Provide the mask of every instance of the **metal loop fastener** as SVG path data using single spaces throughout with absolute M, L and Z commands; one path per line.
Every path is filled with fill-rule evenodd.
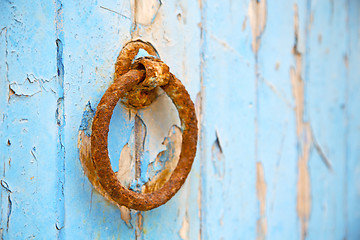
M 122 75 L 131 69 L 135 58 L 138 53 L 140 49 L 144 49 L 148 54 L 153 56 L 159 58 L 159 56 L 156 50 L 150 43 L 140 40 L 136 40 L 127 43 L 123 48 L 120 53 L 117 59 L 115 66 L 115 75 L 114 77 L 115 81 Z M 156 90 L 148 85 L 146 88 L 146 80 L 145 83 L 140 84 L 130 91 L 125 93 L 122 103 L 126 105 L 127 107 L 135 109 L 140 109 L 148 106 L 155 100 L 158 95 Z M 159 67 L 160 63 L 156 64 L 148 64 L 149 62 L 144 57 L 141 63 L 147 70 L 147 77 L 150 73 L 154 73 L 153 68 L 157 68 L 157 70 L 167 68 L 168 72 L 168 67 L 160 61 L 165 66 Z M 159 78 L 157 78 L 157 82 L 160 83 Z M 148 76 L 146 79 L 150 79 Z
M 96 189 L 105 197 L 117 205 L 143 211 L 155 208 L 165 203 L 172 198 L 184 183 L 191 169 L 196 152 L 197 142 L 197 122 L 194 105 L 188 93 L 182 83 L 174 75 L 170 73 L 168 67 L 160 61 L 152 58 L 143 58 L 136 61 L 132 64 L 122 62 L 116 66 L 116 78 L 114 82 L 106 91 L 98 104 L 95 116 L 92 123 L 91 146 L 91 163 L 87 163 L 86 172 L 90 180 Z M 146 88 L 152 89 L 159 85 L 171 99 L 178 111 L 181 122 L 182 134 L 182 144 L 180 156 L 178 163 L 167 182 L 161 188 L 149 193 L 141 193 L 130 190 L 121 185 L 112 169 L 108 153 L 108 139 L 109 125 L 114 108 L 120 99 L 126 96 L 135 89 Z M 123 48 L 132 49 L 130 58 L 136 57 L 135 49 L 140 45 L 144 46 L 144 42 L 136 42 L 137 46 L 131 45 L 127 45 Z

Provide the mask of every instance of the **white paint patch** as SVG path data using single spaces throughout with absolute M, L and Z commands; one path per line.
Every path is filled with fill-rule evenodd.
M 155 18 L 161 5 L 161 1 L 159 0 L 134 0 L 131 5 L 133 14 L 133 18 L 136 24 L 142 24 L 140 25 L 146 26 L 151 25 Z
M 189 224 L 187 212 L 184 216 L 181 229 L 180 228 L 179 234 L 182 240 L 188 240 L 189 238 L 188 234 L 189 232 Z
M 22 96 L 32 96 L 42 91 L 46 91 L 50 90 L 55 93 L 55 89 L 57 88 L 55 78 L 56 80 L 56 76 L 51 77 L 53 78 L 48 79 L 36 78 L 33 74 L 29 74 L 26 78 L 23 83 L 14 82 L 10 83 L 9 88 L 9 92 L 10 92 L 9 96 L 13 95 Z
M 117 178 L 124 187 L 129 188 L 132 182 L 135 177 L 135 170 L 134 172 L 135 163 L 134 159 L 131 154 L 131 150 L 128 144 L 128 142 L 123 148 L 120 155 L 119 162 L 119 169 L 117 173 L 116 171 L 116 176 Z
M 131 223 L 131 214 L 130 209 L 127 208 L 123 206 L 118 207 L 120 208 L 121 218 L 126 224 L 129 228 L 133 228 L 133 227 Z
M 267 13 L 266 4 L 266 0 L 260 0 L 262 1 L 255 0 L 251 0 L 249 4 L 249 6 L 248 13 L 251 27 L 252 35 L 252 45 L 253 51 L 256 55 L 257 54 L 260 44 L 261 36 L 264 31 L 266 25 Z

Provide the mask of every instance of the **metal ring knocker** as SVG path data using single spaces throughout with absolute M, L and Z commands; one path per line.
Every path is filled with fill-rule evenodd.
M 188 93 L 182 83 L 174 75 L 169 72 L 169 67 L 159 60 L 151 57 L 140 58 L 133 61 L 140 48 L 144 49 L 151 55 L 156 55 L 156 51 L 151 44 L 138 40 L 129 43 L 124 46 L 120 53 L 115 66 L 115 78 L 114 82 L 106 91 L 102 97 L 97 107 L 96 113 L 92 123 L 91 144 L 91 157 L 85 158 L 82 162 L 85 172 L 93 186 L 106 198 L 117 205 L 137 210 L 149 210 L 162 205 L 172 198 L 184 183 L 191 169 L 196 152 L 197 138 L 197 121 L 193 102 L 192 102 Z M 153 89 L 159 85 L 171 99 L 178 111 L 181 123 L 182 133 L 182 144 L 180 156 L 176 167 L 168 180 L 161 188 L 149 193 L 141 193 L 130 190 L 121 185 L 112 169 L 108 153 L 108 139 L 109 125 L 114 108 L 120 99 L 125 99 L 124 104 L 130 107 L 137 108 L 147 107 L 155 98 Z

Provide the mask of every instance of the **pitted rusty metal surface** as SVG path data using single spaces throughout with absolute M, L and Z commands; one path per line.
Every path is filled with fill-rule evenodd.
M 115 81 L 106 91 L 99 103 L 96 112 L 92 125 L 91 144 L 91 162 L 85 164 L 84 169 L 90 180 L 96 189 L 106 198 L 117 205 L 143 211 L 155 208 L 165 203 L 172 198 L 184 183 L 191 169 L 196 152 L 197 140 L 197 122 L 194 105 L 188 93 L 182 83 L 174 75 L 169 72 L 169 68 L 159 60 L 151 57 L 141 58 L 132 63 L 132 60 L 136 55 L 140 47 L 151 53 L 154 49 L 145 43 L 137 40 L 133 45 L 128 43 L 121 52 L 116 65 Z M 182 136 L 182 144 L 180 158 L 176 167 L 168 180 L 161 188 L 149 193 L 141 193 L 135 192 L 126 188 L 121 185 L 112 169 L 108 153 L 108 139 L 109 125 L 114 108 L 120 99 L 128 97 L 133 98 L 132 102 L 141 102 L 143 95 L 133 90 L 140 90 L 153 91 L 159 85 L 172 100 L 178 111 L 181 122 Z
M 146 83 L 138 85 L 138 86 L 125 94 L 122 101 L 127 107 L 135 109 L 140 109 L 150 105 L 154 101 L 157 96 L 157 92 L 154 88 L 156 87 L 151 87 L 151 80 L 155 73 L 153 70 L 155 67 L 160 72 L 163 70 L 159 67 L 167 67 L 167 73 L 169 68 L 166 66 L 160 66 L 162 62 L 161 61 L 157 64 L 149 64 L 145 57 L 141 62 L 137 62 L 147 69 L 147 79 L 150 80 Z M 133 65 L 134 60 L 140 49 L 144 49 L 148 54 L 154 56 L 159 57 L 155 49 L 150 43 L 139 40 L 135 40 L 125 44 L 118 57 L 115 66 L 115 74 L 114 79 L 118 78 L 129 70 Z

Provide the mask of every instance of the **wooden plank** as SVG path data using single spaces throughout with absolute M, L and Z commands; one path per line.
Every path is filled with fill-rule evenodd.
M 256 60 L 256 95 L 257 103 L 255 107 L 256 115 L 256 129 L 255 133 L 256 141 L 256 160 L 258 168 L 263 170 L 257 172 L 257 198 L 259 209 L 257 216 L 257 239 L 297 239 L 299 235 L 298 220 L 296 209 L 296 198 L 297 192 L 296 185 L 298 172 L 297 168 L 298 154 L 298 149 L 296 113 L 302 114 L 294 109 L 300 104 L 294 96 L 295 87 L 292 83 L 291 73 L 301 72 L 301 67 L 296 65 L 294 50 L 297 46 L 298 42 L 302 36 L 297 36 L 299 31 L 298 27 L 300 20 L 298 11 L 299 7 L 295 1 L 288 1 L 281 4 L 274 4 L 270 1 L 266 3 L 264 13 L 254 17 L 265 18 L 264 29 L 263 33 L 257 36 L 259 44 L 258 52 L 254 52 Z M 252 28 L 259 27 L 253 24 Z
M 69 1 L 65 2 L 61 1 L 59 5 L 63 21 L 59 27 L 65 34 L 61 40 L 63 47 L 64 83 L 64 113 L 65 117 L 64 138 L 64 143 L 66 155 L 65 166 L 65 181 L 64 190 L 65 200 L 64 205 L 66 212 L 64 226 L 62 230 L 62 238 L 66 239 L 75 236 L 82 239 L 117 239 L 121 238 L 128 239 L 134 237 L 134 230 L 128 228 L 121 218 L 119 209 L 106 201 L 92 187 L 84 173 L 81 166 L 78 153 L 78 132 L 86 105 L 89 103 L 94 110 L 103 93 L 112 81 L 115 60 L 121 48 L 121 43 L 129 38 L 129 33 L 125 30 L 130 29 L 131 21 L 118 13 L 129 16 L 129 3 L 112 1 L 89 2 Z M 127 111 L 118 108 L 116 113 L 119 135 L 125 136 L 122 142 L 117 142 L 120 149 L 125 143 L 130 132 Z M 107 9 L 113 9 L 117 14 Z
M 139 37 L 152 43 L 157 49 L 161 58 L 170 68 L 171 72 L 175 74 L 183 83 L 188 91 L 194 103 L 199 106 L 197 97 L 200 91 L 200 56 L 199 52 L 200 40 L 200 29 L 198 25 L 200 22 L 200 6 L 197 1 L 183 0 L 176 3 L 163 0 L 157 16 L 151 26 L 145 27 L 140 25 L 133 33 L 133 38 Z M 201 192 L 199 191 L 200 181 L 200 149 L 198 149 L 197 156 L 190 174 L 184 185 L 178 193 L 165 205 L 151 211 L 143 212 L 143 231 L 142 238 L 147 239 L 197 239 L 200 234 L 200 203 L 199 201 Z M 173 109 L 172 104 L 164 99 L 156 105 L 143 112 L 144 119 L 149 131 L 149 151 L 160 152 L 159 144 L 170 129 L 166 125 L 176 123 L 174 117 L 164 115 L 164 111 L 170 111 Z M 154 159 L 155 157 L 150 152 L 150 159 Z M 198 111 L 198 118 L 201 113 Z M 141 12 L 137 14 L 146 14 Z M 152 122 L 150 117 L 152 114 Z
M 56 157 L 58 152 L 56 144 L 58 137 L 55 115 L 57 108 L 57 100 L 59 95 L 56 66 L 56 58 L 55 27 L 54 23 L 55 15 L 53 2 L 44 1 L 15 3 L 2 1 L 0 5 L 0 57 L 1 87 L 0 92 L 1 100 L 0 117 L 1 159 L 1 233 L 2 239 L 42 239 L 46 238 L 55 239 L 57 234 L 56 226 L 58 215 L 56 210 L 58 200 L 56 196 L 58 181 Z
M 201 227 L 202 239 L 254 239 L 256 235 L 256 223 L 258 216 L 258 209 L 256 196 L 255 127 L 254 121 L 255 117 L 255 58 L 251 48 L 252 36 L 248 13 L 249 5 L 248 1 L 228 1 L 224 2 L 212 1 L 202 1 L 202 30 L 203 34 L 202 55 L 202 94 L 203 104 L 201 140 L 202 157 L 202 223 Z
M 124 43 L 132 39 L 140 38 L 153 44 L 157 49 L 163 61 L 168 64 L 172 72 L 181 79 L 195 101 L 199 88 L 199 54 L 198 50 L 200 35 L 198 26 L 200 15 L 198 3 L 190 1 L 183 1 L 176 4 L 166 2 L 161 5 L 155 17 L 136 19 L 135 13 L 145 15 L 151 10 L 131 7 L 129 2 L 102 1 L 95 3 L 63 2 L 64 28 L 65 36 L 63 41 L 65 81 L 65 147 L 66 151 L 65 200 L 66 213 L 63 234 L 65 238 L 75 235 L 83 239 L 156 239 L 160 238 L 181 239 L 193 239 L 198 237 L 200 228 L 198 199 L 199 173 L 199 160 L 197 160 L 186 184 L 174 198 L 164 206 L 148 212 L 122 211 L 108 203 L 94 191 L 82 171 L 76 146 L 78 130 L 82 119 L 82 113 L 89 100 L 93 109 L 113 79 L 115 60 Z M 145 153 L 142 159 L 140 178 L 146 178 L 147 164 L 154 160 L 157 154 L 165 148 L 160 144 L 167 135 L 171 125 L 178 122 L 176 111 L 168 98 L 161 96 L 150 108 L 137 112 L 129 111 L 120 104 L 116 107 L 110 126 L 109 140 L 109 152 L 114 171 L 118 170 L 120 154 L 128 141 L 137 141 L 134 125 L 135 113 L 145 124 L 140 126 L 147 132 L 145 142 Z M 143 22 L 150 21 L 147 25 Z
M 346 206 L 347 166 L 347 118 L 346 114 L 347 102 L 347 70 L 346 63 L 349 33 L 347 27 L 347 2 L 316 1 L 309 4 L 307 10 L 308 20 L 304 30 L 307 34 L 306 53 L 304 60 L 305 67 L 304 72 L 305 80 L 305 101 L 306 113 L 303 118 L 309 123 L 312 131 L 310 140 L 312 149 L 309 156 L 308 169 L 311 183 L 310 187 L 311 193 L 311 212 L 307 232 L 303 234 L 310 239 L 346 239 L 346 217 L 347 211 Z
M 149 0 L 83 2 L 57 0 L 53 2 L 26 3 L 0 2 L 0 173 L 1 204 L 0 234 L 3 239 L 71 239 L 75 236 L 84 239 L 359 239 L 360 207 L 359 180 L 360 118 L 359 112 L 360 4 L 356 1 L 290 1 L 279 3 L 264 0 L 218 1 L 197 1 L 183 0 L 176 2 Z M 197 156 L 191 174 L 178 194 L 165 205 L 147 212 L 120 210 L 94 191 L 83 172 L 79 159 L 78 134 L 80 126 L 85 127 L 103 93 L 113 80 L 114 64 L 119 51 L 127 41 L 139 38 L 151 42 L 174 74 L 182 80 L 195 103 L 199 121 L 200 137 Z M 123 171 L 126 164 L 134 169 L 127 180 L 133 188 L 140 189 L 157 170 L 153 168 L 155 162 L 178 153 L 179 129 L 173 125 L 180 125 L 177 113 L 169 98 L 162 93 L 150 107 L 139 111 L 130 111 L 121 104 L 116 106 L 110 126 L 109 141 L 109 154 L 114 171 Z
M 360 38 L 359 34 L 360 28 L 360 1 L 348 1 L 346 9 L 347 11 L 347 27 L 346 29 L 348 37 L 347 54 L 345 58 L 345 65 L 347 72 L 346 104 L 346 122 L 347 126 L 346 135 L 346 151 L 347 155 L 346 168 L 346 199 L 345 205 L 346 211 L 345 219 L 346 223 L 346 235 L 348 239 L 360 239 L 360 232 L 358 227 L 360 222 L 360 190 L 360 171 L 360 133 L 360 109 L 359 105 L 360 99 L 360 79 L 359 81 L 360 71 L 359 65 L 360 61 Z

